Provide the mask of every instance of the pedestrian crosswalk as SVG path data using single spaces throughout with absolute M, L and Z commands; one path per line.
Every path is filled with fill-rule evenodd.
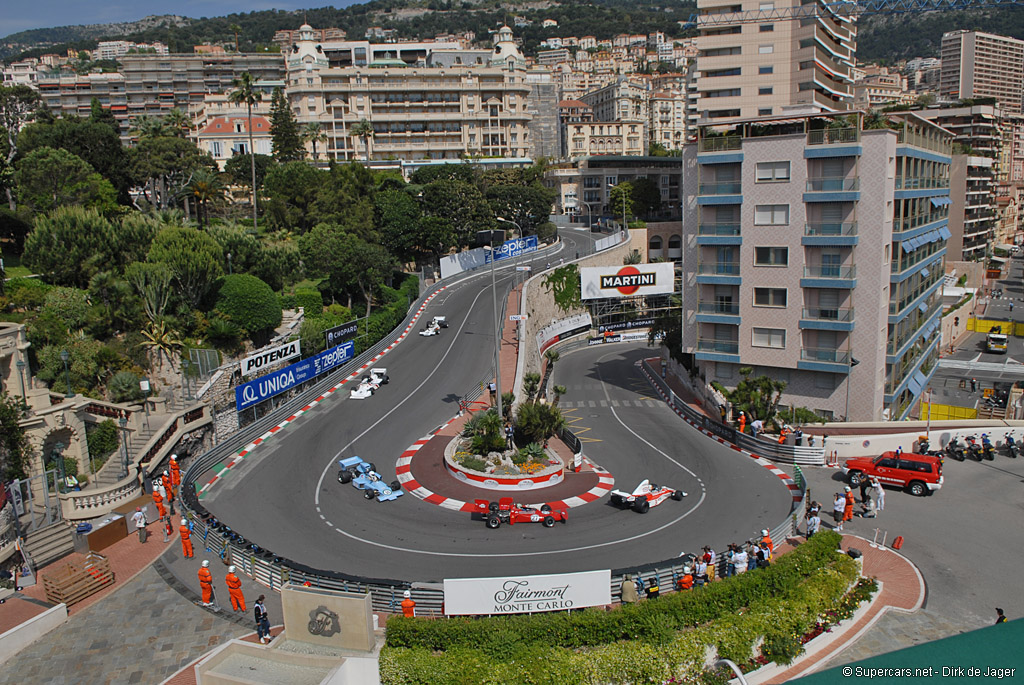
M 559 405 L 567 408 L 630 407 L 656 407 L 664 403 L 659 401 L 650 399 L 626 400 L 593 400 L 567 401 L 563 399 Z

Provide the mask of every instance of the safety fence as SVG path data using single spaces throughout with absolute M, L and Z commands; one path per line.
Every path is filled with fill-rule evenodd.
M 780 444 L 774 441 L 756 438 L 739 431 L 698 411 L 682 400 L 645 360 L 642 366 L 647 378 L 668 400 L 671 406 L 688 421 L 705 432 L 710 433 L 743 450 L 770 460 L 807 466 L 812 465 L 819 466 L 825 464 L 825 447 L 815 447 Z
M 973 331 L 987 333 L 991 332 L 993 328 L 999 327 L 1003 334 L 1019 337 L 1024 337 L 1024 322 L 1015 322 L 1006 320 L 990 319 L 981 319 L 973 317 L 969 317 L 967 321 L 967 331 Z
M 919 420 L 930 420 L 934 421 L 951 420 L 970 420 L 978 418 L 978 409 L 974 407 L 967 407 L 934 403 L 921 403 L 920 414 Z

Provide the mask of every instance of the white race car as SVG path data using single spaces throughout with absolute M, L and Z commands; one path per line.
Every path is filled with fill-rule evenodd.
M 657 506 L 670 498 L 679 501 L 688 495 L 683 491 L 651 484 L 649 480 L 645 478 L 631 494 L 618 490 L 613 490 L 610 494 L 611 503 L 622 508 L 631 508 L 638 513 L 647 513 L 649 508 Z
M 369 375 L 363 378 L 360 382 L 358 386 L 350 391 L 350 398 L 355 399 L 365 399 L 371 396 L 380 386 L 388 383 L 389 379 L 385 368 L 372 368 Z
M 427 325 L 424 329 L 419 332 L 419 335 L 424 336 L 431 336 L 438 335 L 441 328 L 447 328 L 448 324 L 445 316 L 435 316 Z

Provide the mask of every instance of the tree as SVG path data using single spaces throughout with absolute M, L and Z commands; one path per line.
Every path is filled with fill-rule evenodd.
M 107 385 L 107 390 L 111 401 L 116 402 L 134 402 L 143 399 L 144 394 L 140 386 L 140 377 L 129 371 L 119 371 L 113 375 Z
M 23 260 L 35 273 L 46 274 L 51 283 L 85 288 L 93 275 L 111 263 L 116 263 L 116 257 L 113 252 L 118 244 L 112 223 L 93 209 L 72 206 L 59 208 L 50 214 L 36 218 L 35 226 L 26 239 Z
M 143 138 L 129 153 L 131 174 L 136 184 L 143 187 L 143 192 L 153 211 L 168 209 L 180 195 L 179 192 L 189 180 L 195 171 L 200 168 L 217 169 L 216 163 L 209 155 L 198 150 L 192 142 L 181 138 L 167 137 Z
M 427 185 L 440 180 L 456 180 L 475 185 L 477 181 L 476 170 L 472 165 L 463 163 L 455 164 L 438 164 L 422 166 L 411 175 L 411 182 L 416 185 Z
M 313 223 L 333 223 L 342 226 L 347 232 L 370 242 L 379 243 L 379 237 L 374 224 L 374 208 L 372 197 L 376 189 L 375 182 L 372 172 L 360 163 L 334 164 L 327 173 L 329 177 L 326 182 L 318 184 L 311 208 L 311 219 Z
M 173 371 L 173 361 L 175 352 L 181 349 L 183 344 L 177 334 L 164 319 L 158 322 L 150 321 L 146 329 L 142 332 L 144 339 L 140 344 L 152 354 L 155 354 L 158 365 L 162 370 L 164 357 L 169 361 Z
M 252 108 L 262 100 L 262 94 L 256 87 L 256 81 L 249 72 L 244 72 L 233 80 L 234 89 L 229 95 L 229 100 L 234 104 L 246 104 L 247 114 L 247 127 L 249 142 L 249 152 L 251 159 L 251 196 L 253 211 L 253 224 L 256 229 L 258 212 L 257 207 L 257 185 L 255 154 L 253 141 Z
M 19 151 L 18 143 L 19 133 L 27 122 L 31 121 L 40 103 L 40 96 L 36 90 L 26 85 L 17 85 L 13 86 L 0 86 L 0 126 L 6 133 L 6 144 L 7 149 L 4 163 L 4 167 L 10 167 Z M 8 186 L 6 191 L 9 208 L 13 212 L 16 208 L 16 203 L 14 195 Z
M 374 132 L 373 126 L 368 119 L 363 119 L 352 125 L 349 130 L 349 137 L 362 139 L 365 149 L 364 159 L 368 164 L 370 157 L 370 150 L 369 141 L 372 139 Z
M 752 367 L 742 367 L 738 370 L 742 378 L 736 388 L 730 391 L 726 389 L 723 393 L 732 405 L 735 411 L 744 411 L 751 419 L 758 418 L 767 423 L 771 422 L 776 413 L 782 393 L 786 387 L 786 383 L 768 376 L 750 377 L 753 371 Z
M 267 284 L 255 277 L 245 274 L 232 274 L 220 278 L 215 284 L 211 293 L 214 301 L 213 311 L 222 318 L 235 324 L 240 328 L 259 346 L 267 342 L 276 327 L 280 325 L 282 318 L 282 312 L 280 300 Z
M 448 220 L 440 217 L 427 216 L 422 218 L 416 228 L 414 241 L 418 251 L 432 255 L 437 261 L 459 242 L 454 229 Z
M 272 153 L 274 158 L 282 164 L 303 159 L 305 152 L 301 140 L 297 123 L 285 96 L 280 88 L 274 88 L 271 104 L 271 123 Z
M 233 184 L 252 186 L 253 179 L 251 168 L 255 163 L 255 171 L 256 189 L 260 190 L 263 186 L 267 173 L 276 164 L 272 156 L 260 154 L 256 154 L 252 160 L 253 155 L 244 153 L 235 155 L 225 162 L 225 171 Z
M 238 35 L 243 28 L 236 23 L 232 23 L 228 28 L 234 35 L 235 52 L 240 52 L 239 42 Z
M 186 137 L 188 132 L 195 127 L 190 117 L 179 108 L 172 108 L 163 116 L 163 122 L 170 135 L 177 137 Z
M 89 164 L 72 153 L 43 146 L 34 150 L 17 163 L 16 179 L 19 200 L 38 212 L 47 212 L 64 205 L 79 205 L 96 208 L 105 213 L 111 212 L 117 205 L 117 192 L 109 182 L 93 170 Z
M 271 226 L 277 229 L 285 229 L 302 233 L 310 229 L 315 223 L 313 219 L 313 206 L 321 186 L 327 178 L 327 172 L 320 171 L 303 162 L 292 162 L 271 167 L 263 184 L 266 217 Z
M 549 438 L 555 435 L 565 427 L 566 422 L 560 410 L 556 406 L 535 402 L 523 402 L 518 408 L 515 428 L 518 435 L 522 438 L 519 444 L 533 442 L 546 445 Z
M 429 184 L 423 188 L 423 206 L 430 215 L 447 220 L 454 230 L 459 243 L 466 244 L 475 236 L 477 231 L 487 230 L 493 227 L 493 214 L 487 202 L 476 186 L 459 180 L 442 179 Z
M 382 244 L 390 251 L 404 261 L 412 259 L 416 251 L 416 240 L 421 217 L 420 207 L 416 200 L 403 190 L 389 190 L 377 193 L 374 197 L 374 211 L 375 223 L 380 233 Z
M 194 228 L 182 227 L 170 227 L 162 230 L 154 240 L 147 258 L 149 262 L 166 264 L 172 274 L 179 293 L 190 308 L 197 309 L 200 303 L 207 294 L 215 281 L 223 272 L 224 256 L 220 247 L 214 239 Z
M 110 108 L 104 108 L 98 97 L 92 97 L 90 105 L 90 113 L 89 120 L 94 123 L 99 123 L 108 126 L 115 134 L 120 135 L 120 124 L 113 114 Z
M 325 142 L 329 139 L 323 130 L 319 121 L 314 121 L 304 124 L 301 135 L 303 140 L 312 144 L 312 155 L 314 162 L 318 160 L 317 146 L 318 142 Z
M 21 408 L 22 400 L 13 398 L 4 393 L 0 393 L 0 475 L 4 482 L 27 477 L 26 467 L 32 452 L 31 444 L 20 421 L 22 413 Z
M 521 228 L 524 235 L 530 235 L 536 232 L 536 227 L 547 220 L 551 212 L 553 200 L 553 191 L 542 187 L 518 185 L 496 185 L 488 188 L 486 192 L 487 203 L 494 214 L 514 222 Z
M 652 213 L 660 209 L 662 203 L 661 196 L 661 192 L 657 184 L 648 177 L 641 177 L 632 182 L 632 189 L 631 196 L 635 207 L 647 217 Z
M 219 172 L 202 167 L 195 170 L 182 190 L 183 193 L 193 198 L 196 202 L 199 228 L 203 229 L 209 222 L 209 206 L 223 204 L 226 198 L 227 188 Z
M 546 292 L 553 294 L 555 304 L 562 312 L 567 313 L 577 310 L 582 306 L 579 270 L 575 264 L 569 264 L 557 268 L 550 272 L 542 281 Z
M 632 215 L 633 211 L 633 197 L 632 192 L 633 186 L 631 182 L 626 181 L 620 183 L 611 189 L 609 196 L 609 209 L 612 214 L 616 216 L 621 215 L 623 218 L 623 229 L 628 221 L 628 216 Z
M 87 318 L 90 330 L 95 332 L 94 336 L 103 338 L 135 328 L 141 323 L 141 311 L 139 305 L 139 298 L 135 296 L 129 283 L 119 278 L 112 271 L 103 271 L 96 274 L 90 279 L 88 293 L 92 304 Z
M 163 317 L 173 292 L 173 284 L 174 277 L 171 270 L 166 264 L 160 263 L 134 262 L 126 268 L 125 276 L 142 298 L 145 312 L 150 321 L 156 321 Z
M 133 117 L 128 131 L 139 141 L 146 139 L 158 138 L 171 136 L 172 134 L 166 123 L 162 118 L 144 114 Z
M 333 292 L 348 294 L 348 305 L 351 309 L 353 293 L 361 294 L 366 304 L 366 317 L 370 314 L 374 295 L 391 275 L 396 266 L 393 256 L 384 248 L 347 233 L 340 226 L 333 224 L 319 224 L 300 238 L 299 245 L 306 266 L 314 273 L 326 276 Z

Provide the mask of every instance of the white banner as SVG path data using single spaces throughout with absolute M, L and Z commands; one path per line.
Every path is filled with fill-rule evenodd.
M 575 573 L 511 577 L 444 579 L 444 606 L 446 615 L 474 615 L 528 613 L 565 610 L 584 607 L 607 605 L 611 603 L 610 570 L 601 570 Z
M 581 299 L 586 300 L 604 298 L 619 298 L 673 293 L 675 286 L 674 282 L 675 268 L 674 264 L 667 262 L 650 264 L 630 265 L 618 267 L 580 267 L 581 289 Z
M 559 320 L 540 329 L 536 335 L 538 349 L 542 352 L 551 344 L 559 339 L 559 336 L 572 331 L 588 330 L 592 325 L 592 319 L 589 312 L 572 316 Z
M 282 361 L 296 357 L 300 355 L 300 340 L 295 340 L 276 347 L 263 349 L 250 356 L 243 359 L 240 363 L 241 376 L 248 376 Z

